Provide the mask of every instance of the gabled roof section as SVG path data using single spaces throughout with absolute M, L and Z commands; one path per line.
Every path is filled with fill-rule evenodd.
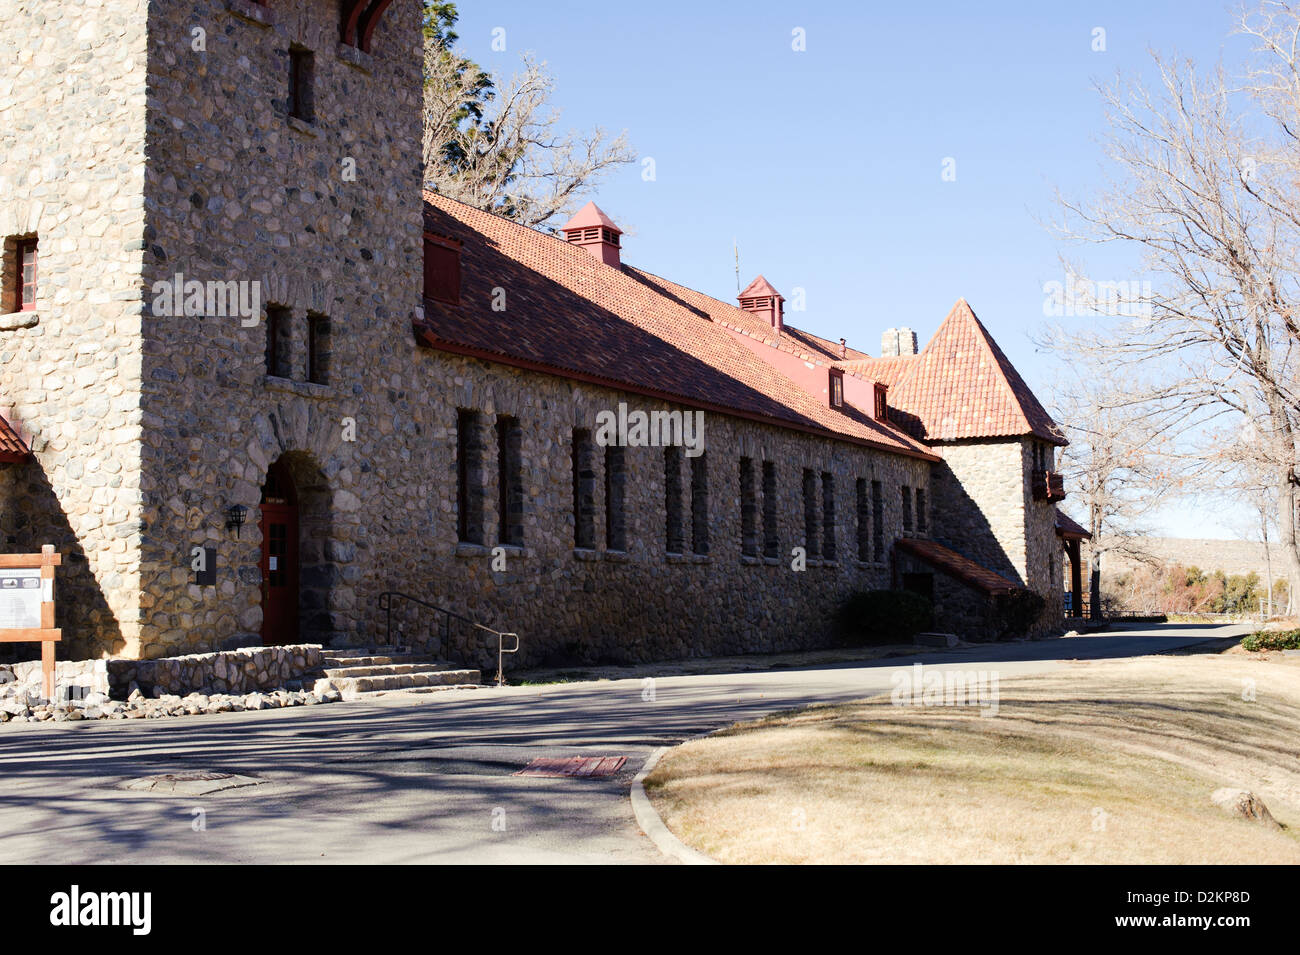
M 1092 537 L 1091 533 L 1063 512 L 1058 507 L 1056 511 L 1055 524 L 1056 535 L 1065 539 L 1088 540 Z
M 707 296 L 674 294 L 632 269 L 607 265 L 567 241 L 447 198 L 425 192 L 425 229 L 461 241 L 461 292 L 459 305 L 425 299 L 425 321 L 415 327 L 420 342 L 431 347 L 642 394 L 704 409 L 839 438 L 933 461 L 934 453 L 900 429 L 857 410 L 830 409 L 709 320 L 708 312 L 694 303 Z M 504 291 L 504 310 L 493 310 L 502 297 L 495 290 Z
M 973 588 L 990 595 L 1006 594 L 1024 589 L 1018 584 L 934 541 L 910 538 L 903 538 L 896 541 L 897 548 L 918 558 L 936 569 Z
M 702 316 L 725 327 L 808 361 L 824 363 L 841 360 L 841 345 L 785 323 L 780 335 L 776 334 L 769 322 L 741 309 L 733 303 L 726 302 L 632 266 L 624 265 L 623 270 L 641 281 L 654 287 L 663 294 L 676 299 Z M 868 358 L 866 353 L 850 347 L 843 353 L 847 359 Z
M 836 362 L 836 366 L 848 373 L 864 379 L 884 384 L 892 388 L 900 382 L 910 371 L 920 356 L 910 354 L 890 357 L 850 359 Z
M 1069 443 L 964 299 L 960 299 L 922 352 L 908 362 L 907 369 L 890 393 L 890 406 L 903 412 L 914 435 L 928 441 L 949 441 L 963 439 L 1034 435 L 1057 446 Z
M 5 418 L 0 415 L 0 462 L 9 463 L 20 463 L 27 460 L 31 456 L 31 452 L 27 442 L 16 428 Z

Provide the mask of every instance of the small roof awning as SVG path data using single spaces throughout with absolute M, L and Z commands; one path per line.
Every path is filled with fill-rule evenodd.
M 934 541 L 909 538 L 897 540 L 895 547 L 923 561 L 943 573 L 973 588 L 990 595 L 1008 594 L 1026 588 Z
M 0 415 L 0 463 L 21 463 L 29 459 L 31 455 L 31 451 L 23 437 L 4 417 Z
M 1056 513 L 1055 528 L 1057 536 L 1069 540 L 1091 540 L 1091 533 L 1058 509 Z

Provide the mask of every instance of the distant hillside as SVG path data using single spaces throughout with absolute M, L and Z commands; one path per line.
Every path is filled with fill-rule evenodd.
M 1139 546 L 1158 563 L 1167 565 L 1178 564 L 1197 567 L 1206 572 L 1221 570 L 1227 575 L 1245 574 L 1255 571 L 1263 581 L 1267 575 L 1267 563 L 1264 544 L 1254 541 L 1163 538 L 1139 538 Z M 1108 553 L 1103 559 L 1103 574 L 1107 577 L 1125 572 L 1133 562 Z M 1268 548 L 1272 558 L 1274 578 L 1285 573 L 1285 566 L 1279 543 L 1271 542 Z

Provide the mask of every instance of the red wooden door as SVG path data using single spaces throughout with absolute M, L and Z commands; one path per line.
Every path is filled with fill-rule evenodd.
M 262 629 L 263 644 L 270 645 L 295 643 L 298 635 L 298 518 L 296 504 L 262 503 L 260 526 L 263 536 L 261 564 L 264 615 Z

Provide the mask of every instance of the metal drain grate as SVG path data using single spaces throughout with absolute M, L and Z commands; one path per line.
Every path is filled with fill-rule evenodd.
M 585 778 L 610 776 L 618 772 L 626 761 L 626 756 L 606 756 L 602 757 L 538 758 L 533 760 L 523 769 L 513 774 L 517 776 L 550 777 L 581 777 Z

